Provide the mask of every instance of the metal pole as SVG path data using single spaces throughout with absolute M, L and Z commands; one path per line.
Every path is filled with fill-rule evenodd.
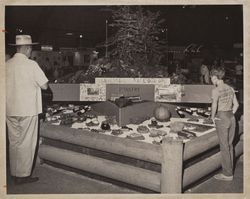
M 107 42 L 108 38 L 108 20 L 106 20 L 106 35 L 105 48 L 105 56 L 107 59 L 108 55 L 108 44 L 107 46 L 108 40 Z
M 167 53 L 166 58 L 167 64 L 168 66 L 168 29 L 167 28 L 165 29 L 166 35 L 166 41 Z

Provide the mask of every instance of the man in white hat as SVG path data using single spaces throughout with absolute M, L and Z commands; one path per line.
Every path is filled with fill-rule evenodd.
M 32 50 L 32 46 L 39 43 L 33 43 L 30 35 L 16 35 L 16 44 L 9 44 L 17 47 L 17 53 L 10 59 L 6 63 L 6 119 L 8 131 L 9 145 L 10 171 L 14 179 L 16 184 L 30 183 L 33 182 L 38 181 L 39 177 L 31 177 L 32 167 L 34 159 L 37 142 L 38 130 L 38 116 L 42 111 L 42 106 L 41 89 L 48 89 L 48 80 L 44 73 L 36 62 L 29 59 Z

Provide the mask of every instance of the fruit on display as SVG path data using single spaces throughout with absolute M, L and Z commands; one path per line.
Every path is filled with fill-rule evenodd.
M 139 126 L 138 126 L 137 130 L 139 133 L 144 134 L 149 133 L 149 128 L 148 130 L 147 126 L 141 125 Z
M 194 113 L 194 109 L 190 108 L 186 108 L 177 106 L 176 109 L 176 110 L 187 113 L 191 115 Z
M 186 121 L 199 122 L 199 119 L 194 117 L 190 118 Z
M 94 126 L 98 126 L 99 124 L 99 122 L 95 120 L 91 120 L 91 121 L 86 123 L 86 126 L 90 126 L 88 127 Z
M 185 118 L 185 115 L 183 111 L 179 110 L 176 109 L 177 114 L 181 117 L 179 118 Z
M 190 131 L 183 129 L 182 132 L 188 134 L 188 136 L 192 137 L 196 137 L 198 136 L 194 133 Z
M 128 135 L 127 134 L 127 138 L 135 140 L 144 140 L 145 138 L 142 134 L 138 133 L 132 133 Z
M 200 124 L 190 123 L 185 122 L 184 130 L 193 131 L 191 132 L 199 133 L 203 133 L 214 128 L 213 126 L 209 125 Z
M 91 120 L 93 121 L 92 122 L 97 125 L 99 125 L 99 122 L 97 118 L 95 118 Z
M 123 126 L 122 125 L 121 130 L 125 132 L 128 131 L 132 131 L 133 129 L 127 126 Z
M 154 117 L 151 121 L 151 125 L 154 126 L 156 126 L 158 124 L 155 118 Z
M 177 132 L 178 137 L 184 139 L 192 139 L 196 137 L 197 137 L 196 134 L 186 130 L 182 130 L 182 131 Z
M 154 111 L 154 115 L 155 119 L 161 122 L 165 122 L 170 121 L 171 114 L 167 107 L 166 107 L 162 105 L 158 106 L 157 106 Z
M 80 129 L 89 131 L 92 130 L 88 127 L 85 127 Z
M 153 140 L 152 143 L 158 145 L 160 145 L 162 142 L 162 140 L 159 141 Z
M 60 123 L 62 125 L 71 125 L 73 123 L 73 119 L 71 118 L 64 118 L 66 119 L 62 119 Z
M 96 118 L 96 115 L 91 113 L 87 113 L 87 112 L 83 115 L 86 115 L 84 116 L 91 119 Z
M 206 118 L 205 120 L 204 118 L 203 124 L 212 124 L 210 125 L 214 124 L 213 120 L 210 118 Z
M 79 116 L 78 118 L 78 122 L 82 122 L 86 121 L 86 117 L 84 116 Z
M 94 133 L 100 133 L 101 131 L 97 129 L 91 129 L 90 131 Z
M 211 113 L 209 110 L 204 110 L 206 109 L 199 108 L 197 111 L 197 115 L 207 118 L 210 117 Z
M 157 125 L 148 124 L 148 127 L 151 128 L 156 128 L 157 129 L 165 127 L 162 125 L 157 124 Z
M 119 135 L 123 134 L 123 131 L 119 129 L 116 129 L 112 130 L 111 134 L 114 135 Z
M 110 130 L 110 126 L 108 122 L 107 121 L 103 121 L 101 125 L 101 129 L 106 130 Z
M 176 132 L 178 132 L 182 131 L 184 127 L 184 123 L 182 122 L 171 122 L 170 125 L 170 131 L 178 133 Z
M 178 138 L 187 139 L 191 138 L 187 135 L 189 134 L 184 133 L 181 131 L 179 132 L 177 132 Z
M 150 135 L 148 136 L 153 137 L 163 136 L 167 134 L 167 132 L 162 130 L 161 130 L 154 129 L 150 130 Z

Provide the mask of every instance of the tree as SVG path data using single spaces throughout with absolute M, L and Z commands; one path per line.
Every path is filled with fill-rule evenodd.
M 160 27 L 164 20 L 159 20 L 160 14 L 159 12 L 155 13 L 149 11 L 145 11 L 139 6 L 120 6 L 119 8 L 113 11 L 113 23 L 109 25 L 117 29 L 117 31 L 112 42 L 113 45 L 113 49 L 111 53 L 113 56 L 123 61 L 127 65 L 131 67 L 139 67 L 151 65 L 152 66 L 158 64 L 162 55 L 162 48 L 164 43 L 159 39 L 160 32 L 161 28 Z

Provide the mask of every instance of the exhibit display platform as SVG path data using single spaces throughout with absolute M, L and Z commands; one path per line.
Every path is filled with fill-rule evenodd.
M 210 93 L 213 86 L 188 85 L 175 93 L 177 86 L 162 91 L 153 89 L 152 85 L 115 85 L 107 84 L 105 88 L 91 85 L 54 85 L 50 85 L 54 95 L 53 100 L 62 102 L 73 101 L 80 103 L 84 99 L 89 100 L 92 112 L 89 112 L 78 105 L 70 104 L 70 110 L 61 109 L 62 116 L 52 115 L 49 121 L 43 122 L 40 128 L 41 144 L 39 148 L 39 157 L 43 160 L 52 162 L 119 181 L 161 193 L 181 193 L 193 184 L 207 176 L 221 167 L 220 157 L 219 142 L 214 124 L 206 124 L 206 111 L 202 110 L 203 116 L 197 114 L 202 105 L 204 110 L 211 101 Z M 142 101 L 131 103 L 121 107 L 106 97 L 119 96 L 121 89 L 125 91 L 127 96 L 136 96 L 144 93 Z M 157 121 L 157 125 L 153 125 L 155 118 L 155 109 L 162 105 L 170 112 L 169 121 Z M 243 139 L 238 139 L 235 144 L 235 152 L 236 158 L 243 153 Z M 173 127 L 175 123 L 183 128 L 179 131 L 173 132 Z M 158 91 L 158 96 L 163 96 L 163 101 L 157 101 L 155 96 Z M 102 125 L 107 121 L 110 128 L 104 129 Z M 115 123 L 110 122 L 110 118 L 115 118 Z M 148 92 L 142 92 L 148 87 L 150 88 Z M 69 121 L 66 117 L 72 117 Z M 63 92 L 64 88 L 68 92 Z M 184 118 L 179 113 L 181 112 Z
M 163 193 L 181 193 L 186 187 L 214 171 L 220 168 L 220 153 L 218 150 L 213 153 L 210 152 L 218 145 L 218 139 L 215 131 L 206 134 L 195 138 L 185 143 L 181 140 L 170 138 L 163 138 L 161 145 L 155 144 L 98 133 L 95 133 L 90 131 L 59 126 L 44 123 L 41 125 L 40 134 L 43 140 L 39 150 L 39 155 L 41 159 L 47 160 L 86 171 L 148 189 Z M 136 160 L 140 160 L 160 165 L 160 172 L 158 172 L 139 167 L 136 165 L 131 165 L 117 161 L 117 158 L 107 159 L 107 154 L 98 157 L 94 155 L 96 153 L 86 153 L 89 149 L 104 152 L 108 152 L 110 157 L 113 154 L 123 157 L 128 157 Z M 243 142 L 241 139 L 236 146 L 236 156 L 243 154 Z M 186 167 L 191 159 L 194 163 Z M 56 141 L 58 144 L 51 144 L 51 140 Z M 65 149 L 65 144 L 69 147 Z

